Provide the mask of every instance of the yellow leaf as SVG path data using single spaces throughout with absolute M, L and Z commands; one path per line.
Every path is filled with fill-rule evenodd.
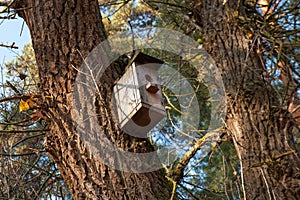
M 37 110 L 36 112 L 31 115 L 32 121 L 36 122 L 39 121 L 42 117 L 43 119 L 43 114 L 39 111 Z
M 30 108 L 30 107 L 26 101 L 21 100 L 20 102 L 19 109 L 20 112 L 27 110 L 31 109 Z
M 234 11 L 234 17 L 236 17 L 236 19 L 239 15 L 239 13 L 236 9 L 236 11 Z
M 202 44 L 203 42 L 201 38 L 198 38 L 197 41 L 199 44 Z
M 247 35 L 248 38 L 250 38 L 254 35 L 250 32 L 248 32 Z

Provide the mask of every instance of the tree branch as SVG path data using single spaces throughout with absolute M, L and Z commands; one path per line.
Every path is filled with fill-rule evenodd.
M 172 169 L 172 166 L 168 171 L 168 177 L 170 178 L 177 183 L 182 179 L 184 170 L 188 164 L 189 162 L 196 153 L 208 140 L 217 138 L 221 137 L 221 135 L 219 131 L 212 131 L 210 132 L 209 132 L 195 143 L 193 147 L 191 147 L 189 151 L 180 159 L 176 166 L 177 167 Z
M 0 13 L 3 13 L 7 11 L 9 7 L 10 8 L 11 7 L 15 0 L 12 0 L 8 2 L 6 1 L 0 1 L 0 6 L 6 7 L 2 10 L 0 10 Z
M 44 136 L 45 134 L 46 133 L 42 133 L 40 134 L 39 134 L 27 137 L 23 139 L 18 141 L 14 144 L 13 144 L 11 148 L 13 148 L 20 144 L 21 143 L 26 141 L 27 140 L 37 137 Z
M 39 132 L 46 131 L 50 131 L 50 129 L 34 129 L 30 130 L 0 130 L 0 133 L 30 133 Z
M 15 1 L 14 0 L 10 1 L 9 2 L 7 1 L 0 1 L 0 6 L 10 7 L 9 6 Z
M 45 152 L 45 150 L 39 150 L 39 151 L 27 153 L 17 154 L 0 154 L 0 156 L 11 157 L 17 157 L 24 156 L 33 155 Z
M 0 47 L 2 47 L 14 49 L 19 49 L 17 48 L 19 47 L 15 46 L 15 42 L 13 42 L 12 45 L 10 45 L 0 44 Z M 8 19 L 8 18 L 7 17 L 7 19 Z
M 20 99 L 26 100 L 32 98 L 32 96 L 30 95 L 23 95 L 21 96 L 14 96 L 10 97 L 0 98 L 0 103 L 2 102 L 16 100 L 22 100 Z M 34 95 L 34 98 L 40 98 L 43 96 L 41 95 Z

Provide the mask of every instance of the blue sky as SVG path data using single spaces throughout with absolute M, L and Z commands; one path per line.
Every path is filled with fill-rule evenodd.
M 3 63 L 12 60 L 12 59 L 17 57 L 21 52 L 24 45 L 30 42 L 30 37 L 29 30 L 25 23 L 22 31 L 22 27 L 23 21 L 20 17 L 16 19 L 8 20 L 0 20 L 0 44 L 11 45 L 14 41 L 16 46 L 20 47 L 18 48 L 20 49 L 11 49 L 3 47 L 0 47 L 0 65 L 3 65 Z

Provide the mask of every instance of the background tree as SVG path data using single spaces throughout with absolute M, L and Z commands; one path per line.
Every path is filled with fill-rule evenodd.
M 293 131 L 297 130 L 297 125 L 295 120 L 279 99 L 281 99 L 273 85 L 265 64 L 262 60 L 260 53 L 267 53 L 259 48 L 260 40 L 249 40 L 244 31 L 238 25 L 240 21 L 236 19 L 235 15 L 242 16 L 252 11 L 258 14 L 255 3 L 249 6 L 246 1 L 244 5 L 231 2 L 210 1 L 195 8 L 195 14 L 196 22 L 204 29 L 203 40 L 204 46 L 216 61 L 219 69 L 222 71 L 222 75 L 226 90 L 228 99 L 228 112 L 226 122 L 226 126 L 230 132 L 234 141 L 238 155 L 241 160 L 241 167 L 245 181 L 245 185 L 244 192 L 249 199 L 255 198 L 256 199 L 295 199 L 299 198 L 299 156 L 294 144 Z M 268 27 L 272 24 L 279 23 L 277 16 L 273 20 L 266 15 L 260 15 L 264 20 L 264 25 Z M 280 2 L 285 4 L 282 6 L 297 6 L 299 2 Z M 272 2 L 268 7 L 275 6 L 275 2 Z M 260 37 L 263 44 L 266 37 Z

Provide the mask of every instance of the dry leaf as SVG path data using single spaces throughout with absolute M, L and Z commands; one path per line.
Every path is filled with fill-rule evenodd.
M 202 2 L 200 1 L 196 1 L 198 2 L 195 2 L 194 6 L 197 7 L 201 6 L 202 4 Z
M 37 110 L 36 112 L 31 115 L 32 121 L 37 122 L 42 118 L 43 118 L 43 116 L 41 112 Z
M 249 38 L 249 39 L 254 35 L 250 32 L 247 33 L 247 38 Z
M 30 99 L 29 99 L 25 102 L 27 102 L 30 108 L 33 108 L 35 103 Z
M 30 99 L 33 99 L 35 95 L 30 93 L 28 93 L 28 96 L 30 96 Z

